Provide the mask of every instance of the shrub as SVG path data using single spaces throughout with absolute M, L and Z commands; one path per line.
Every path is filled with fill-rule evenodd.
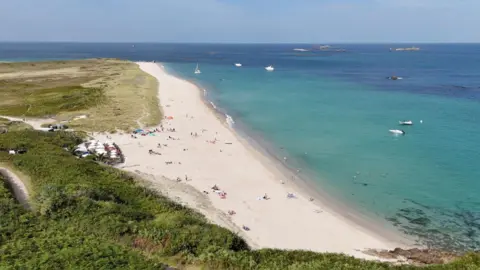
M 70 149 L 82 140 L 77 134 L 64 132 L 46 133 L 31 131 L 20 131 L 0 135 L 0 150 L 23 146 L 29 150 L 23 155 L 9 155 L 5 152 L 0 152 L 0 162 L 14 167 L 31 178 L 29 184 L 33 211 L 27 211 L 17 202 L 2 178 L 0 188 L 0 269 L 18 268 L 29 269 L 109 269 L 118 268 L 141 269 L 161 269 L 165 267 L 164 261 L 189 264 L 210 269 L 399 269 L 413 269 L 413 266 L 393 266 L 388 264 L 361 260 L 346 255 L 269 249 L 251 251 L 243 239 L 228 230 L 208 223 L 203 216 L 137 184 L 133 177 L 121 171 L 84 159 L 77 159 L 63 148 Z M 480 269 L 480 257 L 476 254 L 470 254 L 449 265 L 425 267 L 425 269 Z

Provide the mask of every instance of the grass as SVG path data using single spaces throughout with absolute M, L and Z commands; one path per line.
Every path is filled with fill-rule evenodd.
M 33 127 L 23 122 L 19 121 L 11 121 L 8 119 L 0 117 L 0 132 L 1 134 L 3 130 L 5 130 L 9 132 L 20 131 L 25 130 L 29 130 L 33 129 Z
M 150 126 L 160 123 L 161 117 L 157 95 L 157 82 L 155 78 L 140 70 L 135 63 L 121 60 L 109 59 L 88 59 L 84 60 L 39 62 L 0 63 L 0 115 L 5 115 L 21 117 L 55 117 L 58 121 L 71 120 L 80 115 L 85 115 L 89 117 L 73 121 L 68 125 L 76 129 L 88 131 L 103 131 L 129 130 L 142 126 Z
M 46 133 L 28 130 L 0 135 L 0 149 L 27 148 L 28 152 L 22 155 L 9 155 L 5 152 L 0 152 L 0 162 L 28 177 L 28 186 L 33 211 L 24 210 L 15 200 L 6 186 L 0 183 L 0 269 L 22 268 L 31 269 L 162 269 L 165 263 L 186 269 L 341 269 L 418 269 L 412 266 L 393 266 L 388 264 L 355 259 L 344 255 L 301 251 L 288 251 L 268 249 L 252 251 L 243 239 L 228 230 L 208 223 L 203 216 L 139 185 L 133 177 L 123 172 L 86 159 L 77 159 L 63 148 L 70 149 L 82 140 L 74 134 L 62 132 Z M 480 256 L 470 254 L 451 264 L 425 267 L 419 269 L 480 269 Z

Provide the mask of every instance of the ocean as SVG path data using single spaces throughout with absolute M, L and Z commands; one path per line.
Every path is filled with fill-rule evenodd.
M 126 59 L 136 61 L 155 61 L 164 63 L 169 72 L 194 82 L 206 91 L 207 97 L 222 112 L 232 117 L 235 128 L 261 143 L 271 153 L 279 158 L 288 157 L 287 164 L 294 169 L 300 169 L 303 176 L 320 190 L 362 214 L 382 222 L 387 226 L 419 238 L 421 243 L 432 247 L 465 250 L 480 249 L 480 196 L 476 195 L 480 188 L 480 170 L 477 166 L 480 160 L 480 102 L 480 44 L 412 44 L 421 47 L 420 51 L 390 52 L 389 48 L 404 47 L 408 45 L 388 44 L 334 44 L 331 50 L 294 51 L 295 47 L 311 50 L 312 44 L 154 44 L 150 43 L 130 44 L 58 43 L 0 43 L 0 61 L 16 61 L 105 57 Z M 403 136 L 395 136 L 389 133 L 389 129 L 402 129 L 407 133 Z M 399 126 L 400 120 L 413 120 L 413 126 Z M 276 71 L 268 72 L 263 68 L 272 64 Z M 197 62 L 202 74 L 193 74 Z M 388 80 L 393 75 L 402 77 L 402 80 Z M 233 63 L 241 63 L 243 67 L 235 67 Z

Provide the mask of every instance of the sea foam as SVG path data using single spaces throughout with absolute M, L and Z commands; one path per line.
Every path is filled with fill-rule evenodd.
M 231 116 L 227 114 L 225 114 L 226 118 L 226 121 L 230 128 L 233 128 L 233 126 L 235 123 L 235 122 Z

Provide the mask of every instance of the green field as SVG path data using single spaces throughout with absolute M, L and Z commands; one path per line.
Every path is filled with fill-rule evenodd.
M 68 125 L 74 128 L 89 131 L 105 131 L 128 130 L 141 126 L 150 126 L 160 123 L 161 117 L 157 96 L 157 81 L 151 76 L 141 71 L 135 63 L 121 60 L 109 59 L 88 59 L 82 60 L 39 62 L 0 63 L 0 115 L 23 117 L 53 117 L 59 120 L 72 120 L 77 116 L 84 115 L 88 117 L 73 121 Z
M 0 181 L 0 269 L 162 269 L 166 264 L 183 269 L 330 269 L 418 269 L 412 266 L 394 266 L 382 263 L 364 261 L 337 254 L 326 254 L 302 251 L 287 251 L 267 249 L 252 251 L 244 240 L 230 231 L 208 223 L 204 217 L 194 211 L 177 204 L 139 185 L 134 177 L 116 169 L 99 164 L 92 160 L 76 158 L 63 148 L 70 149 L 82 140 L 74 134 L 65 132 L 45 133 L 29 130 L 0 134 L 0 149 L 26 148 L 28 152 L 22 155 L 10 155 L 6 152 L 0 152 L 0 167 L 7 167 L 23 176 L 29 191 L 32 210 L 25 210 L 15 199 L 4 181 Z M 419 269 L 480 269 L 480 256 L 471 254 L 451 264 L 425 267 Z

